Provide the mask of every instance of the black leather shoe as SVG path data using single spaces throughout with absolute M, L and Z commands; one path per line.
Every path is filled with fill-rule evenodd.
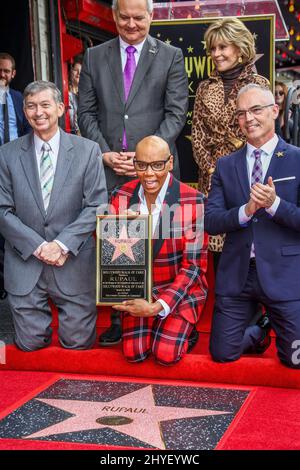
M 263 331 L 264 335 L 262 340 L 254 345 L 254 346 L 247 351 L 247 355 L 248 353 L 257 354 L 263 354 L 269 347 L 271 343 L 271 335 L 270 337 L 271 326 L 269 318 L 267 314 L 265 314 L 260 317 L 256 323 L 256 325 L 260 327 Z
M 199 338 L 199 333 L 196 328 L 195 326 L 194 328 L 188 339 L 188 346 L 187 353 L 191 352 L 191 351 L 197 343 Z
M 117 324 L 113 323 L 106 331 L 99 336 L 99 342 L 100 346 L 108 346 L 117 344 L 121 342 L 122 338 L 122 329 L 120 324 Z

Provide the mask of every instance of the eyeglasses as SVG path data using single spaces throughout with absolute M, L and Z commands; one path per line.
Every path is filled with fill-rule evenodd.
M 283 96 L 284 94 L 284 92 L 282 91 L 275 91 L 274 95 L 275 93 L 275 96 Z
M 134 159 L 133 162 L 134 168 L 138 171 L 144 172 L 148 170 L 149 165 L 153 171 L 156 172 L 162 171 L 165 169 L 166 163 L 170 160 L 171 156 L 170 154 L 166 160 L 165 160 L 150 162 L 150 163 L 139 160 Z
M 272 103 L 267 105 L 261 106 L 257 105 L 250 108 L 246 110 L 237 110 L 235 114 L 238 119 L 243 119 L 245 118 L 247 113 L 251 114 L 249 115 L 257 116 L 261 114 L 262 114 L 263 110 L 268 107 L 274 106 L 274 104 Z

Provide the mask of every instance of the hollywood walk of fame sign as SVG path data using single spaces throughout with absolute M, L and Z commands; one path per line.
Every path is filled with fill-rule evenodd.
M 126 381 L 78 380 L 63 377 L 0 420 L 0 439 L 15 439 L 66 442 L 124 448 L 173 450 L 205 450 L 214 449 L 245 403 L 251 391 L 245 388 L 241 389 L 187 385 L 148 383 Z
M 135 215 L 101 215 L 97 216 L 97 290 L 96 299 L 97 305 L 114 305 L 120 303 L 125 300 L 140 298 L 145 299 L 151 302 L 152 298 L 152 254 L 151 231 L 151 216 L 134 214 Z

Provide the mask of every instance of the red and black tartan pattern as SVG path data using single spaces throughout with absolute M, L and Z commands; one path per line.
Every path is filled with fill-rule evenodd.
M 171 313 L 164 319 L 159 317 L 136 317 L 124 312 L 123 319 L 123 352 L 126 359 L 131 362 L 140 362 L 147 358 L 152 353 L 157 362 L 164 365 L 171 365 L 176 363 L 183 357 L 187 350 L 188 346 L 188 339 L 193 329 L 193 325 L 182 317 Z
M 168 191 L 163 205 L 168 205 L 168 195 L 172 195 L 177 186 L 179 195 L 171 224 L 168 228 L 168 234 L 164 233 L 161 236 L 161 246 L 153 261 L 153 300 L 162 299 L 170 306 L 170 319 L 179 316 L 191 325 L 196 324 L 204 307 L 207 293 L 207 284 L 205 276 L 207 268 L 207 248 L 208 238 L 203 228 L 204 206 L 204 196 L 192 188 L 176 180 L 171 175 Z M 131 207 L 133 196 L 140 184 L 138 179 L 127 183 L 114 191 L 111 202 L 117 214 L 121 214 Z M 135 330 L 131 336 L 127 330 L 128 338 L 127 343 L 130 337 L 133 342 L 140 341 L 139 335 Z M 125 347 L 130 351 L 135 351 L 139 348 L 134 345 Z M 160 348 L 156 345 L 163 339 L 157 337 L 154 350 Z M 154 252 L 158 240 L 153 240 Z M 167 356 L 167 345 L 166 341 L 164 348 Z M 177 331 L 180 336 L 182 326 Z M 129 356 L 134 357 L 134 353 L 130 352 Z M 134 330 L 139 328 L 133 324 Z M 170 355 L 174 356 L 174 350 Z M 156 327 L 155 323 L 152 327 Z

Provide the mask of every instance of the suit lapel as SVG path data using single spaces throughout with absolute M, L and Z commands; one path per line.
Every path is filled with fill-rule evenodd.
M 10 89 L 9 92 L 13 102 L 16 118 L 17 124 L 18 136 L 21 136 L 22 134 L 22 112 L 23 114 L 22 106 L 22 102 L 18 101 L 17 95 L 13 89 Z
M 287 147 L 287 145 L 285 141 L 279 137 L 279 140 L 277 145 L 275 149 L 269 166 L 264 180 L 264 184 L 267 184 L 268 178 L 270 175 L 274 180 L 276 177 L 280 177 L 283 173 L 281 171 L 281 170 L 286 163 L 285 159 L 284 158 L 284 153 Z
M 160 213 L 159 220 L 156 227 L 154 235 L 153 246 L 153 260 L 155 260 L 159 253 L 165 240 L 166 234 L 162 234 L 162 220 L 164 216 L 164 212 L 170 208 L 177 204 L 180 198 L 180 184 L 178 180 L 177 180 L 171 175 L 168 188 L 166 193 L 161 212 Z M 170 224 L 170 231 L 171 229 L 174 216 L 174 210 L 169 214 Z M 171 237 L 171 231 L 168 236 Z
M 112 80 L 110 83 L 115 87 L 120 100 L 123 105 L 125 105 L 123 76 L 121 58 L 119 36 L 112 41 L 108 49 L 107 54 L 107 60 L 110 71 L 111 72 Z
M 136 94 L 138 90 L 142 85 L 144 78 L 152 64 L 156 56 L 158 49 L 157 43 L 150 35 L 146 39 L 142 49 L 140 58 L 137 66 L 132 84 L 127 101 L 126 106 L 129 107 Z
M 248 173 L 247 168 L 247 163 L 246 156 L 247 146 L 245 145 L 239 152 L 237 156 L 236 157 L 236 168 L 238 176 L 238 180 L 245 197 L 246 197 L 247 202 L 249 198 L 249 193 L 250 189 Z
M 60 143 L 55 174 L 54 179 L 53 187 L 51 193 L 49 204 L 47 212 L 47 218 L 55 206 L 57 201 L 61 195 L 63 191 L 63 187 L 72 163 L 74 156 L 73 146 L 68 136 L 64 131 L 60 130 Z
M 24 140 L 22 146 L 23 153 L 22 153 L 20 158 L 22 166 L 30 188 L 33 194 L 35 200 L 44 218 L 46 214 L 45 212 L 41 189 L 35 150 L 33 136 L 33 132 L 24 137 Z

